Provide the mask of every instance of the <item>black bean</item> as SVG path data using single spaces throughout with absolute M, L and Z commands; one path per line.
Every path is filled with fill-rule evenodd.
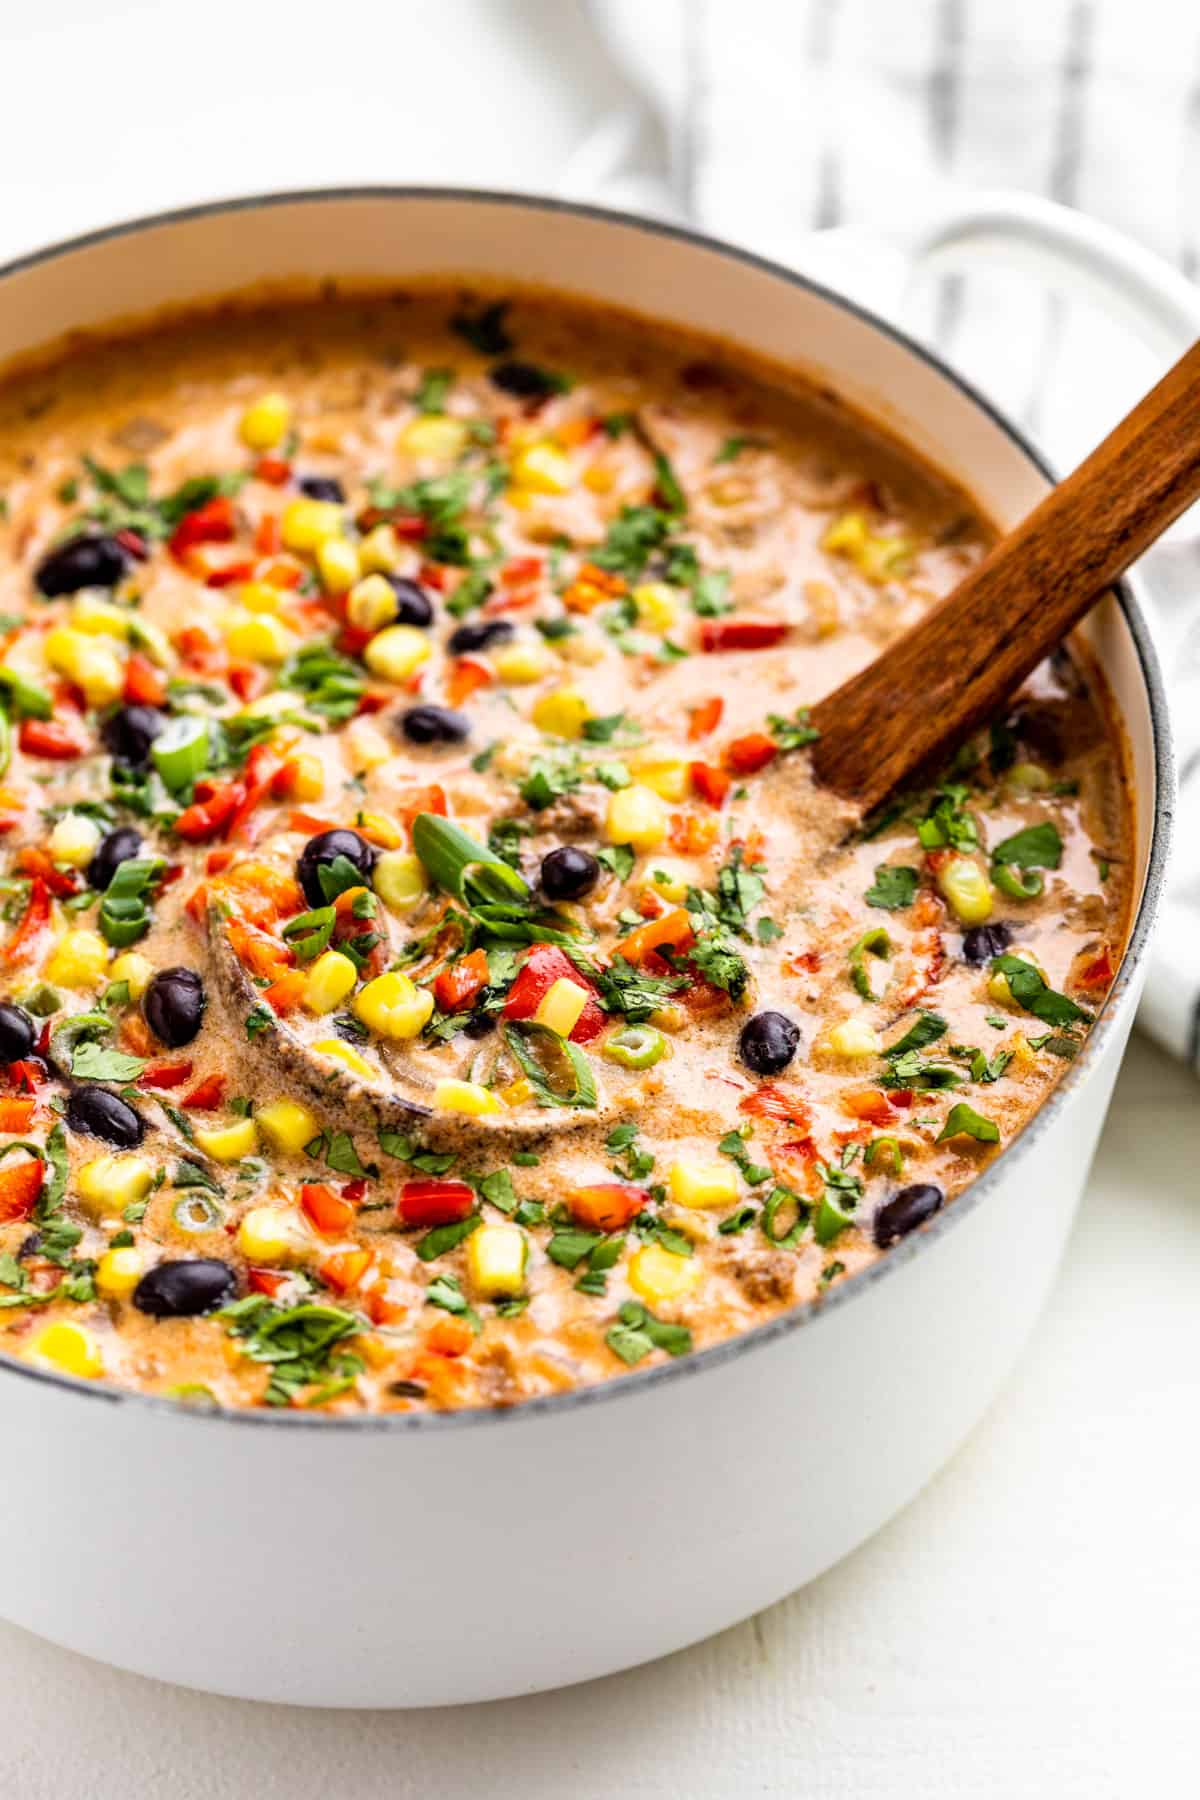
M 433 704 L 424 704 L 409 708 L 400 716 L 400 725 L 405 737 L 412 743 L 420 745 L 461 743 L 469 737 L 471 728 L 470 720 L 461 711 Z
M 129 553 L 112 536 L 86 533 L 72 538 L 52 549 L 42 559 L 35 570 L 34 579 L 40 592 L 47 597 L 57 597 L 91 587 L 112 588 L 123 578 L 130 561 Z
M 339 503 L 344 503 L 345 494 L 341 483 L 336 477 L 311 475 L 298 477 L 297 485 L 301 493 L 314 500 Z
M 34 1021 L 24 1009 L 12 1003 L 2 1003 L 0 1007 L 0 1063 L 6 1064 L 27 1058 L 32 1053 L 38 1034 Z
M 1012 940 L 1012 929 L 1004 920 L 970 927 L 963 935 L 962 950 L 962 959 L 972 966 L 981 966 L 1005 952 Z
M 448 639 L 447 648 L 451 655 L 467 654 L 512 639 L 515 628 L 511 621 L 497 618 L 464 622 L 457 627 Z
M 481 1039 L 489 1035 L 495 1030 L 497 1022 L 494 1016 L 482 1011 L 474 1012 L 463 1027 L 464 1034 L 474 1040 Z
M 501 390 L 520 398 L 544 398 L 552 393 L 561 391 L 563 384 L 560 378 L 536 365 L 522 360 L 510 359 L 493 365 L 489 372 L 490 381 Z
M 181 1047 L 193 1041 L 201 1028 L 206 1004 L 206 994 L 201 976 L 189 967 L 175 966 L 157 972 L 151 979 L 142 997 L 142 1012 L 146 1023 L 161 1043 L 171 1048 Z
M 122 1149 L 133 1149 L 142 1142 L 145 1126 L 136 1110 L 117 1095 L 98 1085 L 85 1084 L 75 1087 L 69 1097 L 66 1114 L 66 1122 L 73 1130 L 93 1136 Z
M 133 1293 L 133 1304 L 141 1311 L 155 1317 L 189 1317 L 211 1312 L 231 1299 L 236 1290 L 236 1277 L 232 1268 L 218 1258 L 166 1260 L 157 1264 L 142 1277 Z
M 557 847 L 542 859 L 540 874 L 542 890 L 551 901 L 577 901 L 593 890 L 600 876 L 601 866 L 597 858 L 585 849 L 570 845 Z
M 309 840 L 297 862 L 297 877 L 310 906 L 316 908 L 328 904 L 319 876 L 319 870 L 341 857 L 349 861 L 362 875 L 364 883 L 369 884 L 377 853 L 357 832 L 344 828 L 337 828 L 318 835 Z
M 102 725 L 101 736 L 103 744 L 115 760 L 135 768 L 143 768 L 148 765 L 152 744 L 168 723 L 164 714 L 154 707 L 142 705 L 129 705 L 109 716 Z
M 395 622 L 425 628 L 432 623 L 434 615 L 433 605 L 428 595 L 418 582 L 409 578 L 388 574 L 387 579 L 396 597 L 397 611 Z
M 136 829 L 124 825 L 108 833 L 101 842 L 87 870 L 87 878 L 90 886 L 100 892 L 104 892 L 108 887 L 119 865 L 138 856 L 142 847 L 142 838 Z
M 878 1210 L 874 1223 L 874 1237 L 878 1247 L 885 1248 L 914 1230 L 939 1210 L 944 1202 L 944 1192 L 935 1184 L 917 1183 L 901 1189 Z
M 762 1075 L 777 1074 L 789 1065 L 796 1053 L 800 1036 L 799 1025 L 782 1013 L 767 1010 L 755 1015 L 743 1026 L 739 1035 L 739 1053 L 743 1062 L 752 1072 Z

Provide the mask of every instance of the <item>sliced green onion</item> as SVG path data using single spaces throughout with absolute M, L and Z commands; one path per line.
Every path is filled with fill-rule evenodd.
M 222 1223 L 222 1214 L 211 1198 L 199 1191 L 191 1190 L 176 1201 L 172 1215 L 177 1227 L 190 1234 L 216 1229 Z
M 825 1246 L 835 1241 L 842 1231 L 854 1223 L 852 1206 L 844 1207 L 837 1192 L 827 1190 L 818 1206 L 814 1221 L 814 1236 L 818 1244 Z
M 170 720 L 151 746 L 154 763 L 163 782 L 172 793 L 182 792 L 207 766 L 211 752 L 209 725 L 207 718 L 191 715 L 184 715 Z
M 507 1048 L 533 1087 L 538 1104 L 544 1106 L 569 1106 L 594 1107 L 597 1100 L 597 1090 L 593 1073 L 587 1056 L 568 1039 L 563 1039 L 546 1028 L 530 1022 L 524 1022 L 520 1025 L 506 1024 L 502 1029 Z M 552 1044 L 557 1052 L 565 1057 L 570 1066 L 574 1079 L 574 1090 L 568 1095 L 560 1094 L 553 1088 L 546 1070 L 531 1050 L 526 1038 L 541 1038 Z
M 890 937 L 884 927 L 875 927 L 863 935 L 848 953 L 849 969 L 852 984 L 861 997 L 867 1000 L 875 999 L 864 958 L 869 954 L 881 959 L 890 957 L 892 949 Z
M 19 717 L 32 717 L 49 720 L 53 714 L 53 705 L 50 695 L 42 688 L 26 680 L 10 668 L 0 666 L 0 687 L 9 699 L 12 711 Z
M 6 773 L 11 763 L 12 745 L 12 730 L 7 711 L 0 707 L 0 778 Z
M 530 889 L 521 874 L 455 824 L 437 815 L 422 812 L 415 817 L 412 829 L 413 848 L 430 877 L 441 887 L 469 905 L 488 902 L 500 904 L 530 900 Z
M 894 1175 L 900 1176 L 903 1165 L 903 1155 L 898 1139 L 890 1134 L 873 1139 L 865 1148 L 863 1160 L 865 1166 L 871 1167 L 878 1161 L 886 1159 Z
M 106 890 L 99 910 L 98 921 L 102 934 L 108 943 L 118 948 L 128 947 L 144 936 L 150 925 L 151 917 L 146 897 L 161 877 L 166 867 L 164 858 L 129 858 L 119 864 Z
M 769 1242 L 779 1248 L 794 1248 L 799 1242 L 808 1224 L 811 1214 L 810 1206 L 787 1187 L 779 1185 L 773 1188 L 762 1208 L 760 1223 L 761 1230 Z M 794 1217 L 792 1225 L 781 1233 L 777 1233 L 775 1222 L 779 1212 L 789 1206 L 794 1208 Z
M 283 928 L 282 935 L 290 944 L 300 962 L 310 961 L 323 951 L 329 944 L 336 918 L 335 908 L 330 905 L 301 914 L 288 922 Z M 356 880 L 361 882 L 361 877 L 356 870 Z
M 603 1056 L 626 1068 L 639 1070 L 651 1067 L 663 1057 L 667 1047 L 665 1035 L 652 1026 L 641 1024 L 627 1026 L 611 1034 L 603 1045 Z

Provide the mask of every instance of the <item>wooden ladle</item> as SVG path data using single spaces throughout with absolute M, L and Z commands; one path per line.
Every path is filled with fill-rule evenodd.
M 1081 465 L 1000 541 L 955 589 L 877 659 L 812 708 L 812 723 L 820 733 L 810 752 L 819 782 L 868 812 L 921 768 L 945 759 L 970 733 L 985 723 L 1101 596 L 1200 494 L 1200 348 L 1197 343 Z

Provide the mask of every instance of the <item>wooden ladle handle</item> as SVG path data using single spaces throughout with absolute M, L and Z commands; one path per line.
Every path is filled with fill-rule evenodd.
M 1197 343 L 1079 467 L 993 548 L 951 593 L 871 664 L 813 707 L 812 721 L 821 734 L 812 747 L 813 768 L 820 782 L 869 811 L 922 766 L 941 759 L 994 714 L 1048 652 L 1057 646 L 1104 591 L 1200 494 L 1200 349 Z

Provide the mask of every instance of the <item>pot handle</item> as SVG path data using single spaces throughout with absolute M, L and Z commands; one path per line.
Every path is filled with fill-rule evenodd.
M 1039 196 L 1001 191 L 980 194 L 892 237 L 895 247 L 905 253 L 914 270 L 973 262 L 982 258 L 1027 268 L 1047 284 L 1066 288 L 1116 311 L 1154 349 L 1174 359 L 1200 334 L 1200 289 L 1164 259 L 1103 222 Z

